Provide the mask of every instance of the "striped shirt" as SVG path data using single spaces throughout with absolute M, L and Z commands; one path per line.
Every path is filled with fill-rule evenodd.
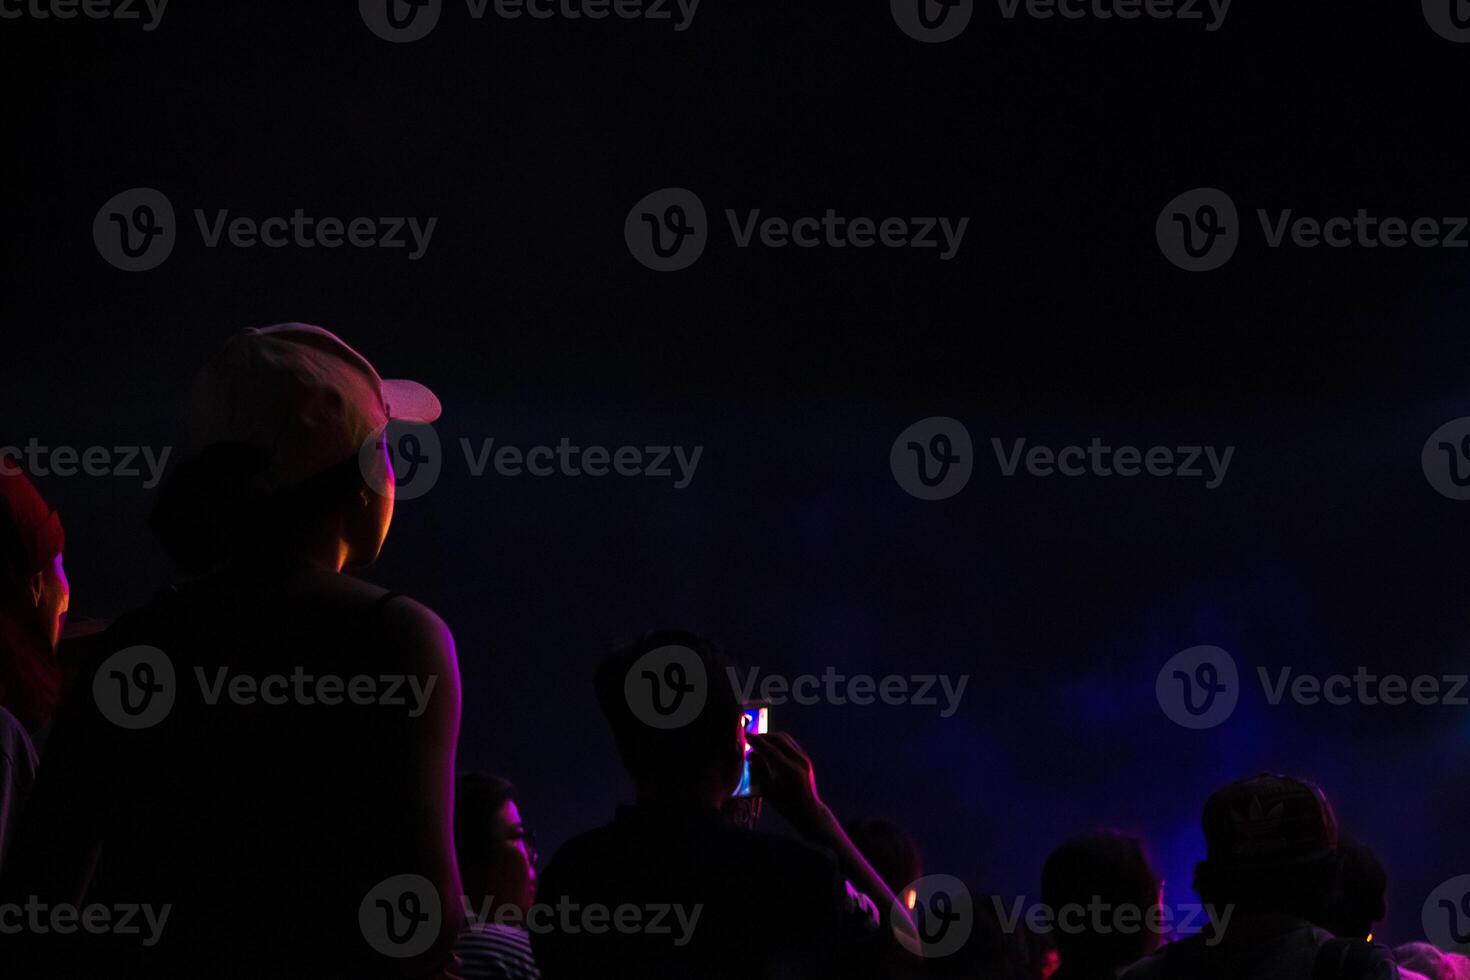
M 539 980 L 540 974 L 533 957 L 529 933 L 522 929 L 494 923 L 468 926 L 457 938 L 454 950 L 463 964 L 459 974 L 466 980 Z

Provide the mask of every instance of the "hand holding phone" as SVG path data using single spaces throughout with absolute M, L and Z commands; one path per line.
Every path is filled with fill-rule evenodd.
M 761 795 L 756 789 L 751 769 L 752 746 L 750 740 L 751 736 L 765 735 L 769 730 L 769 708 L 762 706 L 750 706 L 743 711 L 741 722 L 745 737 L 744 762 L 741 780 L 733 795 L 737 798 L 748 798 L 757 797 Z
M 791 736 L 785 733 L 751 735 L 748 740 L 751 747 L 750 766 L 755 784 L 759 786 L 762 794 L 793 827 L 804 834 L 824 837 L 835 823 L 835 818 L 820 799 L 815 782 L 814 769 L 811 760 Z

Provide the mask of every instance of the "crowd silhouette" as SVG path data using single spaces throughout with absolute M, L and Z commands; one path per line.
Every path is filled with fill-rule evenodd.
M 728 656 L 706 636 L 660 628 L 611 649 L 587 677 L 632 785 L 632 802 L 563 845 L 544 865 L 514 786 L 503 777 L 454 771 L 461 698 L 453 634 L 429 608 L 346 574 L 375 560 L 393 522 L 394 474 L 385 434 L 390 421 L 433 422 L 439 403 L 422 385 L 382 379 L 370 363 L 328 330 L 286 323 L 233 335 L 201 371 L 187 410 L 185 452 L 160 496 L 152 524 L 182 575 L 150 603 L 61 650 L 69 594 L 62 523 L 13 458 L 0 463 L 0 965 L 0 975 L 20 977 L 691 978 L 951 977 L 1050 980 L 1470 980 L 1470 959 L 1423 942 L 1391 947 L 1372 941 L 1386 910 L 1387 874 L 1366 845 L 1345 834 L 1323 789 L 1287 775 L 1250 775 L 1217 790 L 1202 807 L 1203 855 L 1192 883 L 1210 916 L 1197 933 L 1179 936 L 1163 914 L 1163 885 L 1142 839 L 1105 828 L 1061 843 L 1038 869 L 1038 904 L 1049 912 L 1047 929 L 979 890 L 936 885 L 917 842 L 895 823 L 863 815 L 843 821 L 821 797 L 814 761 L 788 733 L 750 731 Z M 637 710 L 627 684 L 645 658 L 672 647 L 695 657 L 706 681 L 695 716 L 664 727 Z M 757 830 L 763 807 L 779 812 L 792 834 Z M 735 794 L 748 770 L 756 796 Z

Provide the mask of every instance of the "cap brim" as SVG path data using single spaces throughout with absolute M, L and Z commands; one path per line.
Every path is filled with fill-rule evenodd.
M 400 420 L 418 423 L 432 423 L 440 417 L 442 410 L 441 403 L 435 394 L 423 385 L 413 381 L 398 379 L 384 379 L 382 383 L 383 398 L 390 420 Z

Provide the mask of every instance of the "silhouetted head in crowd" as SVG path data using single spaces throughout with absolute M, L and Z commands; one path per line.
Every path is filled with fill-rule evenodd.
M 731 663 L 712 642 L 692 632 L 665 628 L 626 644 L 602 660 L 595 671 L 594 686 L 600 708 L 611 729 L 623 764 L 634 782 L 640 806 L 718 808 L 725 804 L 738 786 L 743 770 L 745 741 L 740 704 L 730 675 Z
M 1365 940 L 1373 931 L 1374 924 L 1387 918 L 1387 874 L 1370 849 L 1355 839 L 1344 837 L 1340 842 L 1339 875 L 1331 904 L 1325 916 L 1318 924 L 1339 937 Z
M 513 922 L 524 922 L 524 914 L 535 901 L 537 851 L 533 835 L 526 825 L 520 812 L 513 785 L 500 777 L 479 773 L 463 773 L 456 778 L 454 829 L 459 870 L 466 897 L 473 903 L 476 915 L 487 915 L 486 921 L 493 921 L 496 910 L 509 905 L 521 913 Z
M 1217 908 L 1233 906 L 1235 920 L 1280 915 L 1316 922 L 1323 917 L 1335 886 L 1339 832 L 1335 812 L 1323 792 L 1317 786 L 1287 776 L 1264 774 L 1232 783 L 1215 792 L 1206 803 L 1202 821 L 1208 857 L 1195 868 L 1195 889 L 1205 902 Z
M 976 894 L 971 897 L 974 920 L 971 934 L 960 949 L 952 955 L 923 960 L 922 968 L 913 975 L 961 980 L 1044 980 L 1045 942 L 1036 934 L 1030 932 L 1023 921 L 1014 924 L 1003 921 L 1001 913 L 1010 902 L 1000 896 Z
M 1044 864 L 1041 881 L 1041 899 L 1055 917 L 1054 938 L 1062 968 L 1074 976 L 1080 973 L 1104 974 L 1132 964 L 1156 950 L 1162 941 L 1158 929 L 1149 927 L 1150 918 L 1161 903 L 1161 882 L 1140 840 L 1110 830 L 1074 837 L 1055 849 Z M 1137 929 L 1110 928 L 1106 933 L 1091 928 L 1094 906 L 1104 908 L 1107 922 L 1128 921 L 1137 924 Z
M 307 563 L 338 569 L 367 565 L 379 554 L 394 511 L 394 473 L 386 436 L 390 420 L 429 422 L 439 415 L 439 403 L 430 391 L 412 382 L 383 380 L 363 357 L 328 331 L 305 324 L 292 323 L 238 332 L 216 353 L 195 382 L 186 414 L 185 453 L 163 490 L 151 523 L 168 551 L 186 570 L 201 573 L 232 566 Z
M 59 693 L 60 679 L 55 653 L 70 600 L 70 589 L 63 562 L 65 543 L 63 524 L 24 474 L 16 457 L 0 457 L 0 704 L 32 733 L 48 722 Z
M 868 819 L 850 822 L 845 828 L 850 839 L 896 896 L 903 898 L 902 892 L 923 875 L 922 857 L 916 840 L 892 823 L 884 820 Z

